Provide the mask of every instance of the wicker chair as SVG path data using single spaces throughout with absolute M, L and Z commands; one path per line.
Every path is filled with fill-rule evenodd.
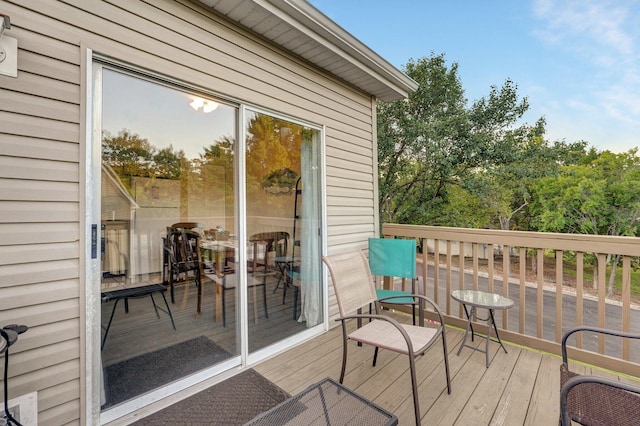
M 560 368 L 560 381 L 561 385 L 560 398 L 560 424 L 565 426 L 570 425 L 572 420 L 584 425 L 640 425 L 640 386 L 590 375 L 580 375 L 569 370 L 566 344 L 568 337 L 577 332 L 584 331 L 640 340 L 640 334 L 620 332 L 600 328 L 585 326 L 579 326 L 567 331 L 564 335 L 562 341 L 562 356 L 563 362 Z
M 409 299 L 410 304 L 416 298 L 429 304 L 438 315 L 440 324 L 436 327 L 424 327 L 422 307 L 420 307 L 421 326 L 401 324 L 392 318 L 384 315 L 379 315 L 379 302 L 390 299 L 377 300 L 374 283 L 366 256 L 361 251 L 322 257 L 323 261 L 327 266 L 331 276 L 339 309 L 343 335 L 343 357 L 340 378 L 340 384 L 344 380 L 346 365 L 348 340 L 374 346 L 373 366 L 375 366 L 379 348 L 408 355 L 412 384 L 415 417 L 416 425 L 420 425 L 420 414 L 415 362 L 415 358 L 422 355 L 441 338 L 443 345 L 447 390 L 451 394 L 451 388 L 444 321 L 438 306 L 428 298 L 413 293 Z M 346 322 L 352 319 L 360 320 L 365 319 L 372 320 L 347 335 Z M 375 305 L 375 314 L 353 314 L 370 305 Z M 392 297 L 408 299 L 406 294 Z

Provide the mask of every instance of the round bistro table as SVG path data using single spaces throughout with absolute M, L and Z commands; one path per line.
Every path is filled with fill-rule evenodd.
M 456 355 L 459 355 L 463 347 L 468 347 L 481 352 L 485 352 L 486 364 L 487 368 L 489 365 L 489 342 L 491 339 L 491 329 L 494 329 L 497 342 L 507 354 L 507 351 L 500 338 L 494 319 L 494 310 L 505 310 L 510 308 L 514 305 L 514 301 L 508 298 L 498 294 L 477 290 L 465 289 L 467 290 L 454 290 L 451 294 L 452 298 L 463 305 L 468 321 L 464 337 Z M 485 350 L 466 344 L 469 331 L 471 331 L 471 340 L 474 341 L 474 332 L 472 322 L 474 319 L 487 322 L 487 332 Z M 477 308 L 488 310 L 489 314 L 486 318 L 477 317 Z

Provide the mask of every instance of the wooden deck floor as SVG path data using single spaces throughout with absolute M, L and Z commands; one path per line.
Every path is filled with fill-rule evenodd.
M 490 344 L 490 366 L 485 368 L 485 354 L 465 347 L 458 357 L 456 354 L 464 332 L 456 329 L 447 329 L 447 340 L 453 393 L 447 395 L 441 343 L 434 345 L 417 363 L 422 425 L 557 425 L 559 412 L 559 374 L 560 358 L 506 343 L 508 353 L 504 353 L 497 343 Z M 358 347 L 350 341 L 347 369 L 344 384 L 351 389 L 397 415 L 401 425 L 414 424 L 413 404 L 407 358 L 387 351 L 380 351 L 377 367 L 371 367 L 372 347 Z M 293 349 L 272 358 L 253 368 L 292 395 L 327 376 L 338 380 L 342 356 L 342 340 L 340 326 Z M 591 368 L 581 365 L 573 365 L 575 371 L 589 373 Z M 615 376 L 610 373 L 598 371 L 599 375 Z M 476 338 L 476 344 L 484 344 L 485 340 Z
M 490 343 L 490 367 L 485 368 L 485 354 L 465 347 L 459 356 L 455 355 L 463 336 L 463 330 L 448 328 L 447 339 L 453 393 L 447 395 L 441 342 L 434 345 L 425 355 L 417 360 L 421 418 L 424 425 L 557 425 L 559 409 L 559 374 L 560 358 L 504 342 L 509 353 L 504 353 L 497 343 Z M 163 314 L 158 320 L 148 299 L 131 300 L 131 312 L 126 314 L 119 308 L 102 355 L 105 365 L 200 335 L 205 335 L 231 353 L 237 352 L 234 314 L 230 314 L 227 327 L 213 321 L 213 290 L 209 284 L 203 302 L 203 315 L 195 317 L 195 289 L 191 288 L 187 306 L 183 309 L 178 303 L 172 306 L 177 332 L 173 332 L 168 318 Z M 377 367 L 371 367 L 373 349 L 350 343 L 345 385 L 356 392 L 397 415 L 401 425 L 414 425 L 413 403 L 407 357 L 386 351 L 380 351 Z M 326 333 L 251 367 L 292 395 L 326 377 L 339 378 L 342 355 L 341 327 L 335 327 Z M 268 286 L 269 319 L 259 312 L 259 323 L 249 326 L 254 345 L 261 347 L 302 330 L 304 326 L 292 320 L 291 304 L 282 305 L 281 293 L 273 294 L 274 282 Z M 573 371 L 628 381 L 629 379 L 588 366 L 572 364 Z M 112 305 L 104 304 L 104 319 L 108 320 Z M 189 395 L 190 391 L 169 399 L 174 402 Z M 234 312 L 234 297 L 229 297 L 229 311 Z M 484 346 L 484 339 L 478 338 L 475 343 Z M 183 295 L 181 287 L 177 293 L 177 300 Z

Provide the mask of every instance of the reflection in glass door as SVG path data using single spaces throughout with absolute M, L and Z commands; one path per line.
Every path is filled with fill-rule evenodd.
M 320 275 L 321 244 L 320 231 L 319 130 L 261 113 L 247 110 L 245 118 L 246 150 L 246 215 L 248 263 L 247 278 L 248 289 L 247 306 L 249 330 L 249 351 L 253 352 L 322 322 L 322 289 Z
M 96 109 L 101 122 L 102 165 L 101 194 L 101 283 L 102 337 L 101 359 L 104 373 L 103 408 L 108 408 L 216 364 L 239 353 L 239 325 L 236 314 L 238 296 L 236 291 L 221 291 L 232 281 L 225 276 L 237 256 L 234 238 L 237 226 L 235 186 L 235 157 L 238 109 L 217 100 L 163 85 L 135 76 L 97 66 Z
M 106 409 L 233 358 L 230 364 L 239 365 L 241 353 L 256 351 L 323 322 L 322 311 L 319 155 L 321 130 L 246 109 L 243 144 L 237 144 L 240 108 L 218 99 L 96 64 L 94 82 L 96 123 L 99 127 L 101 154 L 101 278 L 100 282 L 102 333 L 101 357 L 104 387 L 103 409 Z M 240 336 L 248 323 L 248 342 Z M 238 150 L 245 148 L 245 156 L 238 156 Z M 247 198 L 239 201 L 240 192 Z

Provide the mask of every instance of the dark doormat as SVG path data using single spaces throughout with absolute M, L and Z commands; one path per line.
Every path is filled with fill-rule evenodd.
M 132 398 L 213 365 L 230 357 L 230 353 L 216 344 L 205 336 L 200 337 L 183 342 L 152 352 L 151 352 L 105 367 L 105 384 L 107 401 L 103 408 L 109 407 Z
M 227 426 L 242 425 L 261 413 L 268 410 L 287 399 L 290 395 L 255 371 L 249 369 L 188 398 L 138 421 L 132 424 L 139 426 L 150 425 L 222 425 Z

